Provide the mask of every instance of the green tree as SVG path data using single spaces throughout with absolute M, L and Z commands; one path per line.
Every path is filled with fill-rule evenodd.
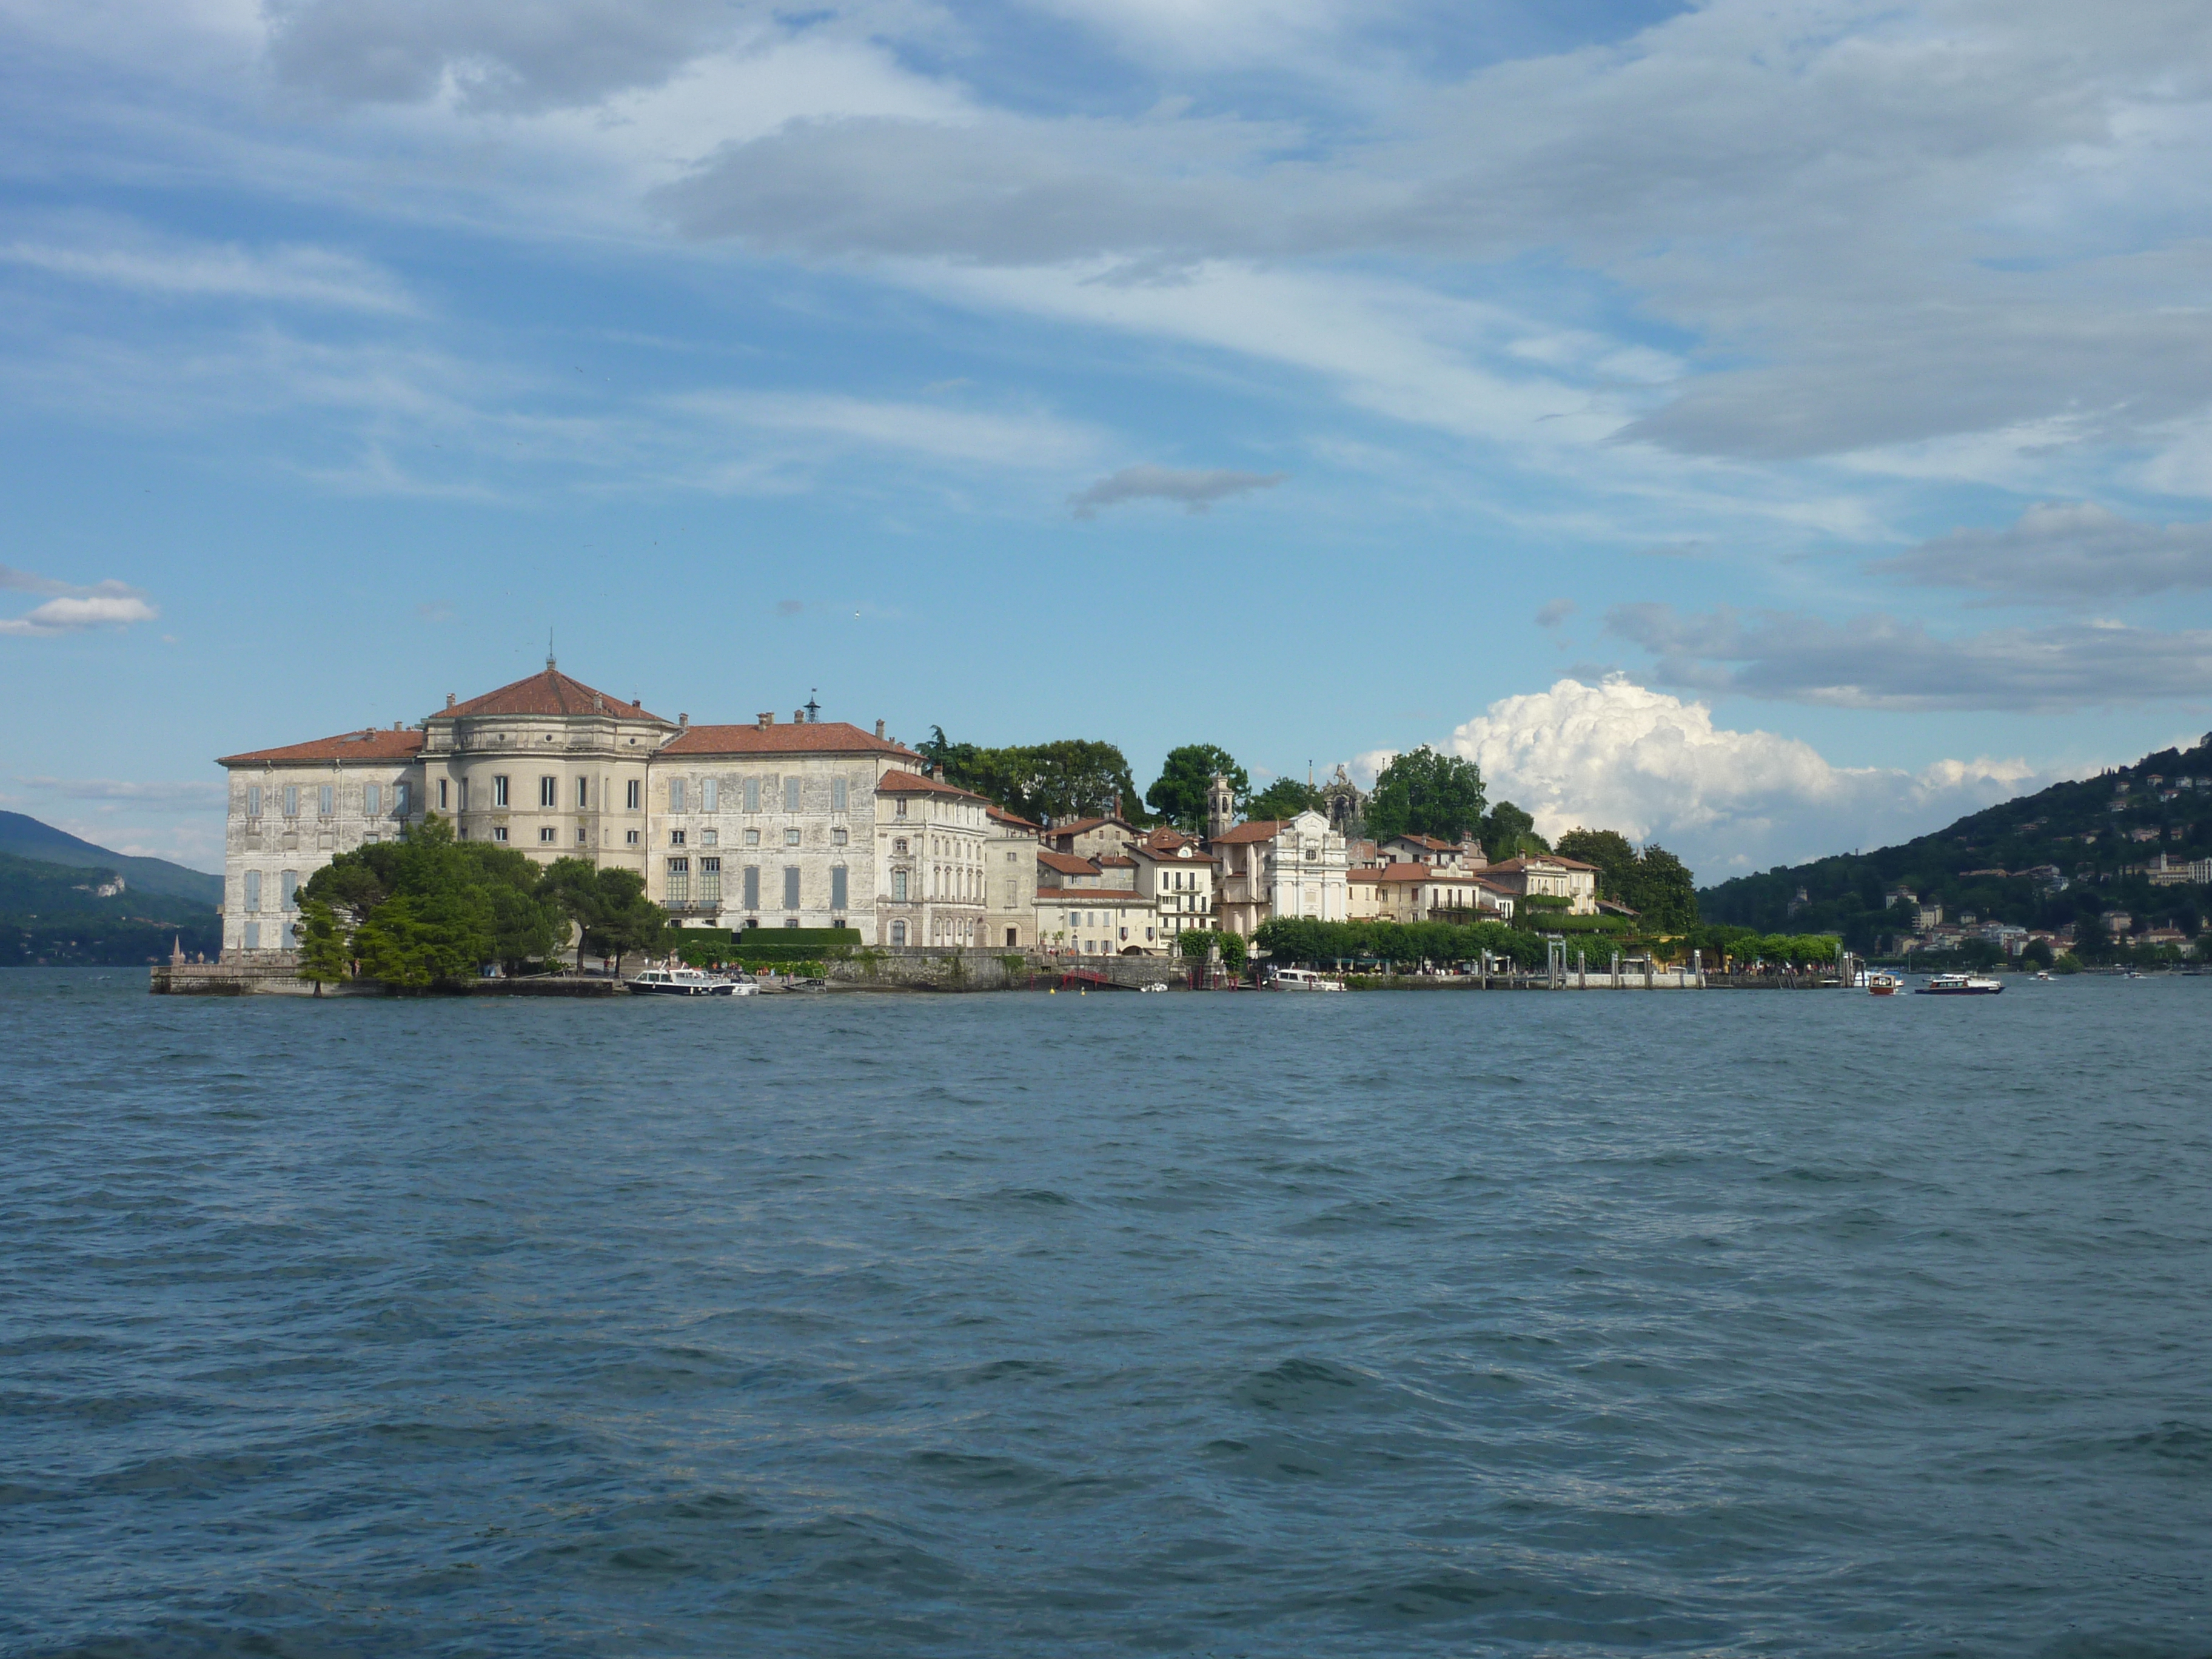
M 2050 944 L 2040 939 L 2029 940 L 2022 953 L 2021 959 L 2024 965 L 2045 970 L 2050 969 L 2053 966 L 2054 957 Z
M 1534 817 L 1513 803 L 1501 799 L 1483 816 L 1477 833 L 1486 854 L 1492 861 L 1503 861 L 1525 853 L 1540 853 L 1551 851 L 1549 843 L 1534 832 Z
M 541 876 L 538 891 L 542 899 L 550 901 L 569 922 L 574 933 L 575 966 L 580 973 L 588 935 L 598 915 L 599 901 L 599 871 L 589 859 L 571 856 L 556 860 Z
M 664 946 L 670 925 L 667 913 L 645 896 L 643 878 L 635 872 L 607 868 L 598 872 L 599 908 L 592 931 L 602 951 L 613 954 L 617 977 L 620 975 L 623 958 L 631 952 L 653 953 Z
M 352 954 L 352 935 L 328 902 L 311 899 L 301 902 L 300 927 L 300 975 L 315 983 L 315 996 L 321 996 L 323 985 L 340 982 L 347 977 Z
M 1279 777 L 1272 781 L 1267 787 L 1243 805 L 1243 814 L 1249 822 L 1286 821 L 1308 810 L 1323 810 L 1322 792 L 1293 777 Z
M 1642 911 L 1637 896 L 1639 870 L 1637 851 L 1623 834 L 1611 830 L 1595 830 L 1578 827 L 1560 836 L 1553 849 L 1560 855 L 1590 864 L 1598 870 L 1599 895 Z
M 1365 817 L 1370 835 L 1379 842 L 1403 835 L 1426 835 L 1453 842 L 1480 823 L 1484 817 L 1485 788 L 1479 769 L 1472 762 L 1440 753 L 1426 744 L 1394 758 L 1378 777 Z
M 1655 843 L 1646 845 L 1639 855 L 1633 905 L 1639 912 L 1639 925 L 1645 932 L 1682 934 L 1696 926 L 1700 917 L 1693 874 L 1677 857 Z
M 1224 776 L 1240 800 L 1250 792 L 1250 781 L 1244 769 L 1224 749 L 1211 744 L 1194 744 L 1175 748 L 1166 756 L 1159 778 L 1146 793 L 1146 801 L 1158 818 L 1182 830 L 1196 833 L 1206 828 L 1212 776 Z
M 932 738 L 916 748 L 927 760 L 945 765 L 947 781 L 972 790 L 1019 817 L 1059 822 L 1109 812 L 1118 798 L 1123 816 L 1138 823 L 1147 820 L 1123 753 L 1114 744 L 1078 738 L 1000 750 L 951 742 L 939 727 L 933 727 Z

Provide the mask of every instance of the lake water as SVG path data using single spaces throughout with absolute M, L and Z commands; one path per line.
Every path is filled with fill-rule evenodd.
M 2212 981 L 2059 981 L 1967 1002 L 1829 993 L 876 997 L 596 1004 L 151 1000 L 130 972 L 10 970 L 0 998 L 0 1650 L 10 1655 L 2157 1655 L 2212 1654 Z

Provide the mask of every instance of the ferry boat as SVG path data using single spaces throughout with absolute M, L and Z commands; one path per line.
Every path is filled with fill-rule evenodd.
M 1345 988 L 1340 982 L 1312 970 L 1295 968 L 1282 968 L 1274 971 L 1269 981 L 1272 988 L 1282 991 L 1340 992 Z
M 1869 994 L 1878 996 L 1892 996 L 1897 994 L 1900 986 L 1900 980 L 1894 975 L 1885 972 L 1875 972 L 1863 976 L 1865 988 Z
M 1947 973 L 1934 975 L 1926 984 L 1917 988 L 1916 994 L 1965 996 L 1969 995 L 1994 995 L 2001 994 L 2003 988 L 2002 982 L 1995 979 L 1963 974 Z
M 710 975 L 690 968 L 647 968 L 626 982 L 629 989 L 635 994 L 696 996 L 733 996 L 741 994 L 741 987 L 734 981 Z M 757 988 L 750 984 L 742 987 L 742 994 L 751 994 Z

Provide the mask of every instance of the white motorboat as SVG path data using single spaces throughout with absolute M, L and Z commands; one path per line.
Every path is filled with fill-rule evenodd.
M 1313 970 L 1288 967 L 1276 969 L 1268 981 L 1272 988 L 1281 991 L 1340 992 L 1345 988 L 1341 983 Z
M 1896 975 L 1885 972 L 1877 972 L 1861 976 L 1864 986 L 1869 994 L 1878 996 L 1891 996 L 1896 994 L 1901 983 Z
M 693 996 L 732 996 L 740 994 L 737 983 L 689 968 L 647 968 L 626 982 L 629 989 L 635 994 Z M 747 986 L 744 992 L 750 994 L 754 988 Z
M 2000 994 L 2003 989 L 2002 982 L 1995 979 L 1964 974 L 1948 973 L 1934 975 L 1926 984 L 1916 988 L 1916 994 L 1961 996 Z

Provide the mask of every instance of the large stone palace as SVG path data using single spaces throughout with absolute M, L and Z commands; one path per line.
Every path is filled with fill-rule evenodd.
M 672 721 L 563 675 L 550 655 L 544 672 L 463 702 L 453 700 L 410 728 L 374 729 L 222 757 L 229 778 L 222 936 L 227 957 L 292 949 L 298 886 L 337 856 L 440 814 L 462 838 L 508 846 L 544 863 L 568 855 L 639 872 L 649 896 L 680 917 L 729 927 L 847 927 L 885 946 L 986 945 L 986 854 L 994 832 L 983 799 L 929 774 L 921 757 L 883 732 L 820 719 L 811 705 L 785 722 L 767 713 L 744 725 L 692 725 L 684 714 Z

